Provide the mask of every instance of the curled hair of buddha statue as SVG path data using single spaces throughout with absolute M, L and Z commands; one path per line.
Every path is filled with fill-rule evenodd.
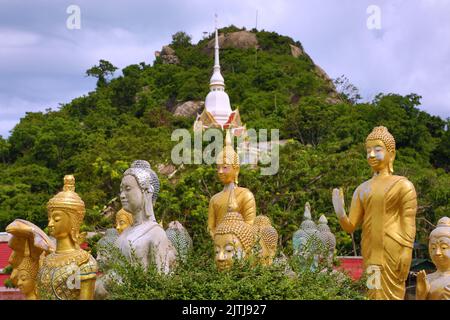
M 255 241 L 255 236 L 254 231 L 251 225 L 247 224 L 244 220 L 241 214 L 237 212 L 227 212 L 222 220 L 215 230 L 215 235 L 221 235 L 232 234 L 238 238 L 246 252 L 250 251 L 254 245 Z
M 430 234 L 430 238 L 433 237 L 441 237 L 443 236 L 450 237 L 450 218 L 448 217 L 442 217 L 438 222 L 436 227 Z
M 128 212 L 123 209 L 120 209 L 116 214 L 116 221 L 119 221 L 119 219 L 124 219 L 127 223 L 129 226 L 133 225 L 134 221 L 133 216 L 132 214 Z
M 255 218 L 253 226 L 255 232 L 265 244 L 269 248 L 273 250 L 277 249 L 278 237 L 278 233 L 272 225 L 270 219 L 264 215 L 260 215 Z
M 75 179 L 73 175 L 66 175 L 64 178 L 64 184 L 63 191 L 60 192 L 55 196 L 47 202 L 47 207 L 49 212 L 56 209 L 60 209 L 69 216 L 71 222 L 71 226 L 70 237 L 78 248 L 81 240 L 80 233 L 80 228 L 84 218 L 85 212 L 85 205 L 83 201 L 75 191 Z
M 396 147 L 396 143 L 394 138 L 387 128 L 383 126 L 376 126 L 372 131 L 367 137 L 366 139 L 366 143 L 369 141 L 377 140 L 381 140 L 384 144 L 388 152 L 392 154 L 390 159 L 389 166 L 389 172 L 392 174 L 394 171 L 393 167 L 393 163 L 395 159 Z
M 238 177 L 240 166 L 240 161 L 239 156 L 235 150 L 234 149 L 232 145 L 231 135 L 229 130 L 226 130 L 225 144 L 224 148 L 220 151 L 216 159 L 216 164 L 226 164 L 230 165 L 236 170 L 235 183 L 236 184 L 238 184 Z
M 159 193 L 160 188 L 160 184 L 159 179 L 156 173 L 152 170 L 150 165 L 148 161 L 142 160 L 135 160 L 131 165 L 129 169 L 124 172 L 124 176 L 130 175 L 135 178 L 144 196 L 144 208 L 146 216 L 150 218 L 152 221 L 156 221 L 153 210 L 153 204 L 155 203 Z M 151 193 L 151 201 L 149 201 L 148 197 Z

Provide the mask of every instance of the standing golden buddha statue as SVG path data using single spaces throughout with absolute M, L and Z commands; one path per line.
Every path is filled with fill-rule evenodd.
M 224 185 L 224 189 L 220 192 L 214 195 L 210 200 L 208 214 L 208 231 L 213 239 L 214 237 L 215 230 L 223 219 L 228 210 L 228 206 L 231 193 L 231 190 L 233 190 L 237 207 L 236 211 L 240 213 L 245 223 L 252 225 L 256 215 L 256 205 L 254 195 L 249 189 L 238 186 L 238 178 L 240 166 L 239 156 L 232 147 L 230 135 L 229 131 L 226 132 L 225 146 L 218 155 L 216 160 L 219 179 Z
M 365 268 L 370 275 L 368 281 L 369 299 L 404 299 L 405 291 L 405 282 L 407 278 L 412 258 L 412 253 L 416 230 L 415 219 L 417 208 L 417 202 L 415 189 L 412 183 L 405 177 L 393 175 L 393 164 L 396 152 L 394 138 L 384 126 L 374 127 L 366 140 L 367 161 L 373 171 L 372 178 L 358 186 L 353 195 L 349 216 L 347 216 L 344 207 L 344 198 L 342 189 L 334 189 L 332 197 L 334 209 L 339 219 L 341 227 L 348 233 L 353 233 L 358 226 L 362 224 L 361 249 Z
M 45 257 L 37 275 L 36 287 L 39 299 L 52 300 L 93 300 L 97 268 L 97 264 L 94 258 L 87 252 L 80 248 L 79 244 L 80 238 L 80 229 L 85 213 L 85 207 L 84 203 L 75 191 L 75 180 L 73 176 L 69 175 L 64 177 L 64 189 L 49 201 L 47 205 L 49 222 L 48 227 L 51 236 L 56 237 L 56 250 Z
M 439 220 L 436 228 L 431 232 L 429 242 L 429 253 L 431 258 L 437 269 L 436 272 L 427 275 L 424 270 L 420 271 L 417 276 L 416 295 L 416 300 L 450 300 L 450 218 L 444 217 Z

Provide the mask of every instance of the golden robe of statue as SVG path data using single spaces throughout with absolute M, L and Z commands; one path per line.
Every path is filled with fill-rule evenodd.
M 216 227 L 220 224 L 228 210 L 231 190 L 233 190 L 236 203 L 237 206 L 236 211 L 240 213 L 246 223 L 252 225 L 256 216 L 256 202 L 253 194 L 249 189 L 237 186 L 240 165 L 239 162 L 239 157 L 231 145 L 231 140 L 228 132 L 227 131 L 226 144 L 222 151 L 217 155 L 217 165 L 219 178 L 224 185 L 224 190 L 216 194 L 210 199 L 208 214 L 208 231 L 213 239 Z
M 373 177 L 359 186 L 355 191 L 352 200 L 349 217 L 345 213 L 342 190 L 333 189 L 333 204 L 341 225 L 346 232 L 351 233 L 361 224 L 362 230 L 361 249 L 365 267 L 369 275 L 367 284 L 369 299 L 404 299 L 405 291 L 405 282 L 408 276 L 416 230 L 415 219 L 417 208 L 417 202 L 415 189 L 412 183 L 405 177 L 393 175 L 393 162 L 395 158 L 395 140 L 385 127 L 376 127 L 366 139 L 367 156 L 369 164 L 374 172 Z

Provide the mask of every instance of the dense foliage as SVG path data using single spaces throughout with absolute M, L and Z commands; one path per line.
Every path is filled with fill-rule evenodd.
M 129 262 L 116 252 L 110 253 L 113 263 L 107 264 L 108 268 L 114 270 L 113 281 L 106 281 L 106 287 L 110 295 L 108 299 L 119 300 L 179 299 L 210 300 L 315 300 L 323 300 L 364 299 L 365 288 L 363 279 L 356 282 L 343 273 L 322 268 L 312 271 L 294 258 L 279 264 L 266 267 L 253 263 L 252 259 L 240 261 L 235 261 L 231 270 L 218 272 L 211 255 L 196 251 L 185 263 L 180 263 L 169 275 L 158 273 L 156 267 L 152 265 L 146 270 L 139 264 Z
M 449 119 L 444 120 L 420 110 L 420 95 L 379 94 L 371 103 L 358 103 L 356 88 L 343 84 L 350 92 L 344 92 L 330 104 L 330 95 L 334 89 L 333 84 L 320 74 L 310 57 L 305 54 L 295 57 L 291 55 L 289 44 L 301 47 L 300 43 L 272 32 L 256 32 L 259 50 L 231 48 L 221 50 L 222 71 L 233 108 L 238 107 L 248 128 L 280 129 L 280 138 L 289 140 L 288 144 L 280 149 L 280 170 L 275 176 L 261 176 L 258 170 L 247 167 L 241 168 L 240 184 L 254 191 L 259 213 L 270 216 L 279 232 L 282 245 L 289 254 L 292 234 L 300 225 L 305 202 L 310 201 L 314 220 L 324 213 L 328 217 L 331 228 L 338 236 L 338 254 L 352 254 L 351 236 L 341 231 L 332 209 L 331 189 L 340 186 L 344 187 L 347 205 L 355 188 L 370 177 L 370 170 L 366 164 L 363 143 L 367 135 L 375 125 L 385 125 L 397 140 L 396 174 L 407 176 L 416 186 L 419 204 L 417 240 L 424 242 L 434 222 L 450 212 L 450 148 Z M 143 62 L 125 67 L 119 77 L 109 79 L 115 67 L 105 59 L 87 72 L 99 79 L 97 90 L 63 105 L 56 111 L 27 113 L 7 139 L 0 138 L 0 231 L 15 218 L 25 218 L 44 228 L 47 218 L 45 204 L 60 189 L 64 174 L 74 173 L 77 180 L 77 190 L 85 201 L 87 210 L 84 230 L 102 230 L 113 223 L 101 214 L 102 208 L 117 196 L 122 173 L 134 159 L 148 159 L 155 170 L 160 165 L 170 164 L 171 149 L 177 143 L 170 140 L 172 131 L 177 128 L 191 128 L 195 118 L 175 117 L 173 111 L 178 103 L 188 100 L 203 100 L 207 94 L 213 59 L 207 44 L 211 36 L 193 45 L 189 36 L 181 32 L 174 35 L 172 46 L 180 60 L 179 64 L 165 64 L 159 56 L 151 66 Z M 195 246 L 209 251 L 211 243 L 206 231 L 208 199 L 222 188 L 211 165 L 184 165 L 170 179 L 160 173 L 162 188 L 155 208 L 157 217 L 166 223 L 174 219 L 181 220 L 193 237 Z M 239 30 L 232 26 L 220 31 L 229 32 Z

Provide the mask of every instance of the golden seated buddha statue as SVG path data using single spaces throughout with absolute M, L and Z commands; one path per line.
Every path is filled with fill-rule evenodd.
M 235 211 L 240 213 L 243 219 L 247 224 L 252 225 L 256 216 L 256 205 L 254 195 L 249 189 L 237 186 L 240 166 L 239 157 L 231 145 L 231 140 L 229 131 L 226 132 L 225 146 L 218 155 L 216 160 L 219 179 L 224 185 L 224 189 L 220 192 L 211 197 L 208 212 L 208 230 L 212 238 L 214 238 L 215 230 L 224 218 L 225 215 L 228 211 L 228 203 L 229 205 L 231 191 L 233 190 L 237 207 Z

